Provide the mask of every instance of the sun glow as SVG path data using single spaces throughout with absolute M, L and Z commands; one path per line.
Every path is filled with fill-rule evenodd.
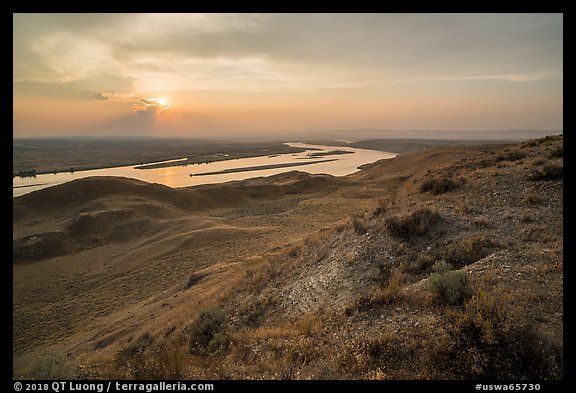
M 298 13 L 120 14 L 14 13 L 13 18 L 13 137 L 71 135 L 114 132 L 118 134 L 137 135 L 150 118 L 161 118 L 164 134 L 214 137 L 214 131 L 240 133 L 350 129 L 414 130 L 563 129 L 563 13 L 401 14 L 375 13 Z

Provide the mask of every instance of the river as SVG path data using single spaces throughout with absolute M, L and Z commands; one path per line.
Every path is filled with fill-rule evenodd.
M 254 157 L 183 166 L 173 166 L 151 169 L 135 169 L 134 165 L 82 171 L 38 175 L 34 177 L 13 177 L 13 197 L 17 197 L 34 191 L 81 178 L 92 176 L 117 176 L 133 178 L 152 183 L 158 183 L 174 188 L 198 185 L 220 183 L 262 176 L 269 176 L 293 170 L 297 170 L 314 174 L 330 174 L 336 176 L 343 176 L 356 172 L 359 166 L 379 160 L 393 158 L 396 153 L 346 147 L 339 147 L 298 143 L 287 143 L 289 146 L 316 150 L 309 150 L 301 153 Z M 323 155 L 314 157 L 309 154 L 345 150 L 352 154 L 345 154 Z M 300 164 L 314 162 L 308 165 L 288 166 L 287 163 Z M 260 167 L 269 169 L 254 169 Z M 248 170 L 238 170 L 245 167 Z M 230 171 L 227 173 L 212 173 Z M 270 168 L 276 165 L 281 167 Z

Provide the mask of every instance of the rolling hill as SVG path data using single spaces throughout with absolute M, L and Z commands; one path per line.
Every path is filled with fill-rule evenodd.
M 563 138 L 557 135 L 516 144 L 440 147 L 404 154 L 368 165 L 357 173 L 340 178 L 294 171 L 266 178 L 178 189 L 124 178 L 84 178 L 13 199 L 13 377 L 94 378 L 315 379 L 561 379 L 563 371 Z

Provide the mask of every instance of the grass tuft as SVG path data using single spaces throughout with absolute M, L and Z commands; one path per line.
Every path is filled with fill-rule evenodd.
M 446 178 L 437 178 L 425 180 L 422 184 L 420 188 L 421 193 L 429 192 L 433 194 L 433 195 L 437 195 L 449 192 L 457 188 L 459 184 L 449 178 L 445 177 Z
M 437 211 L 434 211 L 429 208 L 420 208 L 404 216 L 392 216 L 387 219 L 385 223 L 387 229 L 391 235 L 405 240 L 409 240 L 417 236 L 422 235 L 429 231 L 434 224 L 441 218 Z
M 563 167 L 555 164 L 546 164 L 541 167 L 534 170 L 528 175 L 528 180 L 537 181 L 546 181 L 553 180 L 562 179 L 563 175 Z
M 450 241 L 447 243 L 436 252 L 436 259 L 442 259 L 457 269 L 477 261 L 487 256 L 493 248 L 499 246 L 489 238 L 484 235 L 476 234 L 470 234 L 455 240 Z
M 33 379 L 46 380 L 51 380 L 68 379 L 72 376 L 73 372 L 71 365 L 64 356 L 58 353 L 48 353 L 37 358 L 32 362 L 29 373 Z

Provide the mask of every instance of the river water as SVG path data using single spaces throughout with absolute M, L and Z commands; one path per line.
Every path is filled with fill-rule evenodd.
M 136 169 L 132 166 L 126 166 L 82 171 L 40 175 L 25 178 L 13 177 L 13 198 L 27 193 L 73 180 L 91 176 L 117 176 L 133 178 L 152 183 L 159 183 L 173 188 L 207 184 L 220 183 L 256 177 L 273 175 L 294 170 L 306 172 L 313 174 L 330 174 L 336 176 L 343 176 L 356 172 L 359 166 L 379 160 L 393 158 L 395 153 L 345 147 L 339 147 L 298 143 L 286 143 L 290 146 L 309 149 L 319 149 L 324 152 L 339 150 L 352 152 L 354 154 L 341 154 L 316 157 L 310 157 L 309 154 L 320 152 L 316 150 L 299 153 L 237 159 L 201 164 L 150 169 Z M 332 160 L 308 165 L 229 173 L 198 176 L 189 176 L 209 172 L 215 172 L 233 169 L 292 163 L 299 163 Z

